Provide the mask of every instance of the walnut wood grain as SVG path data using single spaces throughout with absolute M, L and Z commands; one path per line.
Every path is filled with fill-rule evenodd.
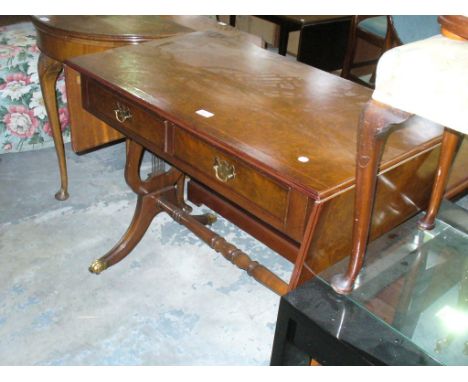
M 190 180 L 188 184 L 187 194 L 190 201 L 197 205 L 203 204 L 215 211 L 243 230 L 250 233 L 254 237 L 268 246 L 276 252 L 280 254 L 292 263 L 295 263 L 299 249 L 299 243 L 289 238 L 279 231 L 273 228 L 247 211 L 231 203 L 224 197 L 219 194 L 212 191 L 194 180 Z
M 133 218 L 127 230 L 122 237 L 110 251 L 100 258 L 94 261 L 89 268 L 90 272 L 98 274 L 109 267 L 117 263 L 126 257 L 135 247 L 144 235 L 155 216 L 163 211 L 159 203 L 159 199 L 163 197 L 172 202 L 174 206 L 182 211 L 185 205 L 180 203 L 183 197 L 184 188 L 180 188 L 180 184 L 183 184 L 184 176 L 181 172 L 174 168 L 166 172 L 153 175 L 148 179 L 142 180 L 140 176 L 140 166 L 144 151 L 144 147 L 129 139 L 125 140 L 127 145 L 126 156 L 125 179 L 132 191 L 136 193 L 138 197 Z M 213 220 L 212 216 L 199 216 L 201 215 L 190 218 L 199 224 L 211 224 Z
M 322 208 L 323 208 L 323 203 L 315 203 L 309 216 L 303 239 L 296 259 L 295 260 L 295 266 L 292 273 L 290 280 L 289 286 L 289 290 L 293 290 L 302 282 L 310 278 L 309 272 L 305 268 L 306 260 L 309 255 L 312 242 L 315 238 L 315 232 L 318 222 L 320 221 Z M 308 277 L 305 277 L 306 273 Z
M 375 187 L 377 179 L 378 166 L 381 158 L 382 149 L 391 125 L 403 123 L 412 115 L 400 110 L 387 107 L 371 99 L 362 111 L 359 127 L 358 147 L 356 161 L 356 176 L 355 207 L 353 230 L 353 246 L 347 271 L 344 275 L 335 275 L 330 285 L 339 293 L 346 294 L 351 292 L 356 278 L 362 267 L 368 239 L 373 205 L 375 198 Z
M 226 154 L 218 150 L 180 129 L 175 129 L 174 142 L 174 157 L 184 162 L 188 166 L 193 167 L 195 171 L 199 171 L 208 176 L 218 185 L 218 189 L 227 189 L 222 193 L 233 191 L 237 195 L 232 195 L 232 198 L 242 205 L 244 199 L 248 200 L 250 204 L 255 204 L 260 214 L 262 214 L 265 220 L 269 221 L 273 224 L 281 227 L 283 222 L 286 217 L 289 191 L 287 187 L 274 181 L 268 177 L 243 164 L 240 160 L 232 156 Z M 224 182 L 217 180 L 214 166 L 216 158 L 223 161 L 234 167 L 236 174 L 234 178 Z M 265 192 L 269 192 L 269 198 L 265 197 Z
M 90 272 L 98 274 L 104 270 L 120 261 L 130 253 L 140 241 L 155 216 L 161 212 L 161 208 L 157 205 L 157 198 L 161 192 L 161 190 L 174 189 L 178 179 L 183 175 L 175 171 L 154 176 L 151 180 L 142 181 L 139 172 L 140 164 L 144 150 L 143 147 L 130 140 L 127 140 L 127 157 L 125 169 L 125 178 L 129 186 L 138 196 L 137 202 L 133 218 L 126 232 L 113 248 L 100 258 L 94 261 L 89 268 Z
M 68 101 L 67 106 L 69 111 L 71 135 L 71 146 L 73 151 L 77 153 L 82 153 L 91 150 L 104 144 L 114 142 L 124 138 L 121 133 L 83 109 L 81 101 L 82 97 L 81 86 L 81 78 L 79 73 L 65 65 L 64 69 L 65 75 Z
M 439 155 L 439 148 L 430 149 L 390 170 L 379 172 L 376 188 L 369 235 L 369 240 L 372 241 L 389 231 L 424 209 L 428 204 L 435 174 Z M 314 237 L 305 264 L 311 272 L 318 273 L 346 257 L 352 252 L 352 240 L 355 190 L 354 186 L 346 191 L 324 202 L 320 217 L 314 232 Z
M 125 135 L 138 141 L 157 155 L 167 160 L 183 171 L 200 180 L 238 205 L 249 211 L 263 221 L 283 232 L 293 240 L 299 242 L 302 237 L 306 220 L 308 201 L 307 196 L 278 181 L 250 166 L 240 159 L 231 155 L 194 135 L 185 131 L 180 127 L 171 122 L 163 120 L 157 113 L 147 110 L 133 101 L 129 97 L 117 94 L 93 79 L 83 76 L 84 108 Z M 224 182 L 218 179 L 214 170 L 215 160 L 221 160 L 232 165 L 237 175 L 228 181 Z M 118 120 L 115 115 L 117 105 L 126 108 L 131 116 L 123 122 Z
M 288 289 L 288 284 L 286 283 L 271 271 L 256 261 L 253 261 L 249 256 L 229 242 L 206 227 L 183 210 L 178 208 L 165 198 L 162 197 L 158 199 L 158 206 L 167 213 L 177 222 L 185 226 L 217 252 L 222 254 L 225 258 L 238 267 L 246 272 L 257 281 L 281 296 L 287 293 Z
M 111 127 L 118 130 L 123 126 L 128 136 L 137 136 L 153 145 L 153 149 L 159 151 L 164 150 L 165 132 L 164 119 L 153 113 L 149 112 L 136 103 L 127 98 L 121 97 L 107 88 L 100 85 L 95 81 L 83 80 L 83 88 L 85 93 L 87 110 Z M 116 117 L 116 111 L 119 107 L 126 108 L 130 117 L 123 122 L 119 121 Z
M 444 132 L 440 155 L 436 178 L 434 182 L 429 205 L 425 214 L 418 223 L 418 225 L 421 229 L 430 230 L 434 228 L 436 216 L 439 210 L 446 188 L 450 169 L 462 141 L 463 134 L 457 132 L 446 128 Z
M 362 267 L 366 250 L 371 220 L 371 212 L 375 199 L 375 186 L 377 178 L 377 167 L 379 163 L 385 136 L 392 125 L 398 125 L 407 120 L 411 115 L 405 111 L 371 100 L 363 111 L 360 122 L 360 133 L 358 139 L 358 148 L 356 158 L 356 181 L 355 212 L 353 224 L 353 246 L 347 270 L 345 274 L 336 275 L 332 278 L 331 285 L 338 293 L 347 294 L 353 290 L 355 281 Z M 454 157 L 461 142 L 462 134 L 445 127 L 443 137 L 440 158 L 436 176 L 427 212 L 418 223 L 420 229 L 432 229 L 443 197 L 448 177 L 448 173 Z M 438 18 L 442 25 L 442 34 L 453 39 L 467 41 L 463 35 L 468 31 L 468 18 L 459 16 Z
M 69 66 L 89 75 L 116 92 L 137 102 L 216 147 L 222 148 L 225 152 L 241 158 L 256 168 L 296 189 L 301 190 L 315 199 L 322 200 L 353 185 L 356 132 L 360 111 L 371 95 L 370 90 L 332 75 L 216 33 L 195 32 L 182 37 L 150 42 L 136 46 L 113 49 L 100 54 L 78 57 L 69 62 Z M 419 126 L 408 125 L 390 137 L 384 151 L 381 170 L 385 170 L 399 162 L 415 155 L 428 140 L 440 137 L 442 130 L 433 124 L 418 121 Z M 205 109 L 215 114 L 213 118 L 204 118 L 195 113 L 198 109 Z M 122 66 L 122 62 L 139 62 L 137 67 Z M 310 159 L 306 164 L 297 160 L 302 155 Z
M 450 129 L 446 127 L 444 132 L 440 157 L 436 178 L 432 191 L 430 202 L 426 213 L 418 224 L 420 228 L 429 230 L 433 228 L 435 224 L 435 219 L 440 207 L 442 199 L 446 190 L 450 170 L 454 159 L 460 147 L 464 134 Z M 468 40 L 468 16 L 441 16 L 437 19 L 441 25 L 441 33 L 447 37 L 458 40 L 462 40 L 466 43 Z
M 352 247 L 353 201 L 355 194 L 355 157 L 357 142 L 356 128 L 362 108 L 371 95 L 369 90 L 351 82 L 214 32 L 196 32 L 172 38 L 75 58 L 67 62 L 68 66 L 81 74 L 84 108 L 110 123 L 123 134 L 156 154 L 204 187 L 196 202 L 208 200 L 211 205 L 237 220 L 250 233 L 272 247 L 295 264 L 290 288 L 296 287 L 316 273 L 348 255 Z M 370 233 L 371 241 L 420 211 L 426 208 L 436 168 L 442 128 L 415 116 L 408 120 L 390 134 L 386 142 L 379 167 L 371 166 L 378 176 L 374 214 L 366 213 L 371 222 Z M 219 154 L 222 158 L 249 170 L 241 173 L 247 177 L 241 184 L 218 181 L 212 171 L 212 154 Z M 111 111 L 116 100 L 124 102 L 143 116 L 137 125 L 130 119 L 123 122 L 116 121 Z M 206 119 L 195 112 L 202 109 L 214 115 Z M 104 97 L 95 97 L 85 89 L 94 89 Z M 288 240 L 298 243 L 297 249 L 286 244 Z M 258 178 L 269 180 L 251 187 Z M 278 197 L 278 185 L 280 195 L 288 194 L 286 200 Z M 129 62 L 138 62 L 137 66 L 125 65 Z M 147 132 L 142 125 L 149 121 Z M 102 111 L 98 102 L 108 108 Z M 163 119 L 163 129 L 160 123 L 152 124 Z M 308 160 L 297 160 L 303 156 Z
M 138 196 L 137 202 L 133 218 L 126 232 L 114 247 L 102 257 L 94 261 L 89 268 L 90 272 L 98 274 L 125 258 L 135 247 L 141 239 L 155 216 L 162 212 L 166 212 L 177 222 L 185 226 L 204 241 L 212 248 L 241 269 L 246 271 L 253 278 L 279 295 L 285 295 L 288 289 L 288 285 L 271 271 L 251 258 L 232 244 L 206 227 L 214 221 L 211 215 L 199 215 L 193 216 L 186 212 L 180 204 L 182 190 L 176 188 L 184 176 L 181 172 L 174 168 L 164 173 L 155 175 L 146 180 L 142 180 L 140 176 L 140 165 L 144 149 L 141 145 L 129 139 L 127 139 L 127 158 L 125 170 L 125 178 L 129 186 Z
M 32 20 L 37 32 L 37 47 L 50 59 L 41 61 L 43 66 L 47 63 L 53 65 L 47 71 L 53 71 L 57 62 L 61 63 L 73 57 L 99 52 L 121 46 L 138 44 L 148 41 L 191 32 L 195 30 L 214 30 L 260 45 L 260 39 L 229 27 L 220 25 L 216 21 L 204 16 L 32 16 Z M 80 79 L 76 72 L 66 70 L 67 95 L 70 118 L 72 149 L 76 152 L 82 152 L 87 151 L 122 138 L 122 136 L 107 125 L 82 109 L 81 104 Z M 52 129 L 56 149 L 59 162 L 61 181 L 61 188 L 56 197 L 60 200 L 68 198 L 68 182 L 66 162 L 61 131 Z M 59 119 L 55 101 L 50 97 L 44 97 L 49 119 L 53 121 Z M 56 77 L 52 76 L 44 76 L 40 79 L 42 88 L 55 89 Z

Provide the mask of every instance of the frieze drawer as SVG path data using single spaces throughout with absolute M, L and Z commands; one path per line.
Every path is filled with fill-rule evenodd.
M 149 147 L 158 152 L 164 150 L 165 130 L 165 123 L 162 118 L 142 108 L 135 103 L 102 86 L 92 79 L 85 77 L 83 80 L 83 104 L 85 109 L 114 128 L 137 140 L 145 140 L 145 144 Z
M 181 129 L 176 127 L 174 131 L 173 148 L 173 154 L 175 158 L 182 161 L 196 171 L 199 177 L 208 178 L 210 186 L 230 199 L 248 211 L 260 216 L 271 224 L 282 230 L 287 218 L 289 195 L 290 191 L 288 187 L 284 186 L 241 161 L 222 151 L 217 149 L 191 134 Z

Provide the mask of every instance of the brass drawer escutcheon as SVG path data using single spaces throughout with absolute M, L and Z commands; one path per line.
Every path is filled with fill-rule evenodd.
M 128 106 L 121 104 L 118 101 L 117 104 L 117 109 L 114 110 L 115 116 L 116 119 L 121 123 L 123 123 L 128 119 L 132 118 L 132 115 Z
M 218 157 L 215 157 L 213 167 L 217 179 L 223 182 L 226 182 L 230 180 L 235 178 L 236 174 L 234 165 L 228 163 L 227 161 L 219 159 Z

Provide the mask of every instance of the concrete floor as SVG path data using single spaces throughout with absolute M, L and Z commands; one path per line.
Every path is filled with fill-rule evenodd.
M 123 173 L 125 149 L 123 143 L 78 157 L 66 146 L 71 198 L 61 203 L 52 198 L 59 185 L 58 169 L 54 149 L 48 149 L 0 156 L 0 270 L 0 365 L 269 365 L 279 298 L 218 255 L 184 228 L 163 215 L 157 217 L 136 249 L 121 263 L 98 276 L 88 273 L 88 265 L 109 250 L 125 231 L 132 216 L 136 199 L 125 183 Z M 290 277 L 292 265 L 222 218 L 212 226 L 215 230 L 286 280 Z M 145 159 L 142 173 L 150 171 L 149 161 Z M 468 209 L 468 196 L 458 203 Z
M 53 197 L 59 183 L 56 158 L 53 149 L 0 156 L 0 266 L 3 276 L 0 281 L 0 365 L 269 365 L 279 298 L 213 251 L 183 227 L 163 215 L 155 219 L 142 241 L 127 259 L 98 276 L 89 273 L 87 269 L 92 260 L 106 253 L 125 231 L 132 216 L 136 199 L 125 183 L 123 176 L 124 145 L 119 145 L 78 157 L 67 148 L 71 198 L 64 202 L 57 202 Z M 292 268 L 290 264 L 222 218 L 212 227 L 287 281 Z M 148 163 L 143 166 L 149 171 Z

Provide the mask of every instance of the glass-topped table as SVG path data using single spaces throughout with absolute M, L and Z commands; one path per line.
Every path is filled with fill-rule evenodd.
M 372 243 L 368 249 L 365 266 L 357 281 L 355 289 L 349 296 L 337 295 L 328 284 L 332 276 L 343 272 L 348 263 L 347 258 L 331 267 L 314 279 L 287 295 L 281 300 L 271 364 L 307 364 L 312 358 L 322 364 L 457 365 L 468 365 L 468 211 L 449 202 L 444 202 L 436 228 L 429 232 L 419 231 L 416 227 L 417 216 Z

